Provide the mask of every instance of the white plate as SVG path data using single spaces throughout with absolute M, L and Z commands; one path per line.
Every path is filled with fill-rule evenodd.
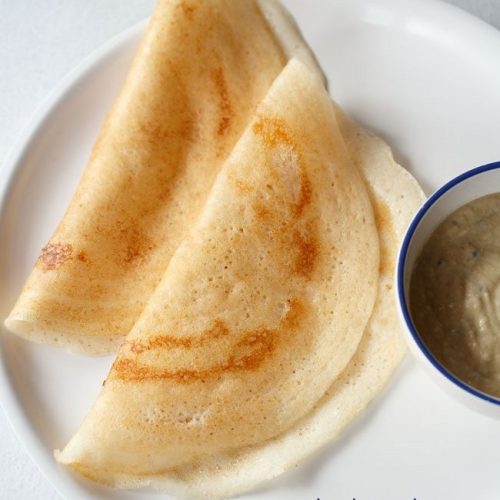
M 500 35 L 493 28 L 450 6 L 429 0 L 317 0 L 310 2 L 291 0 L 285 2 L 295 15 L 329 77 L 331 92 L 348 112 L 388 140 L 400 161 L 416 175 L 428 193 L 453 175 L 471 167 L 500 159 L 499 135 L 500 97 Z M 384 393 L 338 442 L 329 446 L 299 468 L 248 498 L 263 499 L 298 499 L 471 500 L 499 499 L 500 492 L 500 427 L 497 422 L 468 411 L 443 394 L 409 358 Z M 6 166 L 12 175 L 4 191 L 0 227 L 0 317 L 6 317 L 42 245 L 46 242 L 69 201 L 105 113 L 125 73 L 144 28 L 143 23 L 107 44 L 66 79 L 37 115 Z M 45 475 L 65 498 L 154 498 L 157 494 L 148 492 L 118 493 L 100 489 L 78 480 L 54 464 L 51 450 L 65 444 L 94 400 L 113 358 L 94 359 L 74 356 L 50 347 L 31 344 L 6 334 L 1 336 L 1 359 L 0 398 L 20 438 Z

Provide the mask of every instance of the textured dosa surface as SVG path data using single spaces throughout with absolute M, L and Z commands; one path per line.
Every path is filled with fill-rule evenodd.
M 255 444 L 279 435 L 312 409 L 354 354 L 374 305 L 379 265 L 379 243 L 370 200 L 364 182 L 349 157 L 337 125 L 334 112 L 320 79 L 294 59 L 277 79 L 217 179 L 207 203 L 191 235 L 178 248 L 163 279 L 120 351 L 98 400 L 73 439 L 57 458 L 93 479 L 113 484 L 117 475 L 124 474 L 139 484 L 151 475 L 201 457 Z
M 286 63 L 287 58 L 254 0 L 160 0 L 125 84 L 106 120 L 77 191 L 65 216 L 41 255 L 15 307 L 5 324 L 9 329 L 28 338 L 67 347 L 72 350 L 93 353 L 110 352 L 132 327 L 162 276 L 173 253 L 200 212 L 217 172 L 248 123 L 254 110 Z
M 315 55 L 304 39 L 298 25 L 292 16 L 281 3 L 279 0 L 258 0 L 258 4 L 269 25 L 288 59 L 296 58 L 306 65 L 311 71 L 317 73 L 326 83 L 326 77 L 320 67 Z
M 395 163 L 390 148 L 380 139 L 353 123 L 337 109 L 338 122 L 350 153 L 367 180 L 375 212 L 380 241 L 380 276 L 374 309 L 358 349 L 341 376 L 337 378 L 311 412 L 299 421 L 286 433 L 259 446 L 244 448 L 231 453 L 219 454 L 207 459 L 184 466 L 161 476 L 153 476 L 141 482 L 181 497 L 200 498 L 217 498 L 239 494 L 281 474 L 338 436 L 364 409 L 369 402 L 382 390 L 405 353 L 405 347 L 392 288 L 396 253 L 408 223 L 425 198 L 424 194 L 418 184 L 407 171 Z M 121 487 L 134 487 L 138 482 L 126 475 L 118 475 L 115 479 L 115 485 Z

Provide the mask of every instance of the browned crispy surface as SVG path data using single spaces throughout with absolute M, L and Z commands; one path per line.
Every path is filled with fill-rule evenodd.
M 7 323 L 15 332 L 17 320 L 32 329 L 30 337 L 52 343 L 50 332 L 58 332 L 59 345 L 66 344 L 73 349 L 94 352 L 111 349 L 115 344 L 102 346 L 99 338 L 118 338 L 130 330 L 164 272 L 173 253 L 197 218 L 219 169 L 243 131 L 256 107 L 287 61 L 254 0 L 160 0 L 123 88 L 108 115 L 97 140 L 77 191 L 66 214 L 44 251 Z M 86 344 L 81 344 L 81 335 L 90 337 Z

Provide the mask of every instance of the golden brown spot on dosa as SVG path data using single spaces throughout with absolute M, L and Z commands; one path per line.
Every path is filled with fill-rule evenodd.
M 317 256 L 318 251 L 316 242 L 310 233 L 303 234 L 296 230 L 294 233 L 294 241 L 297 251 L 297 255 L 295 261 L 295 272 L 307 278 L 311 276 Z
M 55 270 L 67 261 L 71 259 L 73 249 L 71 244 L 50 243 L 43 247 L 37 262 L 42 266 L 44 271 Z
M 179 6 L 183 11 L 183 12 L 189 20 L 192 20 L 195 12 L 197 8 L 198 7 L 194 5 L 187 2 L 182 2 Z
M 253 130 L 255 134 L 261 136 L 264 142 L 268 146 L 273 147 L 279 144 L 286 144 L 292 146 L 294 146 L 290 132 L 289 132 L 285 123 L 282 119 L 262 117 L 253 125 Z
M 84 251 L 80 251 L 77 255 L 77 259 L 82 262 L 86 262 L 88 261 L 88 257 L 86 253 Z
M 289 146 L 298 156 L 300 165 L 300 178 L 301 182 L 299 198 L 294 207 L 294 215 L 298 217 L 302 214 L 306 206 L 310 204 L 312 197 L 312 186 L 305 172 L 304 166 L 302 164 L 302 155 L 297 141 L 293 139 L 293 134 L 288 128 L 285 122 L 279 118 L 273 118 L 261 117 L 253 126 L 253 130 L 255 134 L 260 136 L 265 144 L 269 147 L 273 148 L 280 144 Z
M 247 183 L 240 180 L 236 180 L 235 184 L 238 190 L 243 193 L 248 193 L 252 191 L 252 187 Z
M 219 99 L 220 107 L 220 115 L 217 130 L 218 135 L 224 135 L 231 123 L 233 113 L 226 81 L 222 67 L 220 67 L 213 71 L 212 76 Z
M 151 146 L 159 148 L 164 148 L 167 141 L 180 140 L 192 141 L 195 133 L 195 121 L 193 117 L 189 115 L 175 123 L 175 126 L 170 126 L 166 123 L 156 123 L 153 121 L 145 121 L 138 124 L 136 129 L 141 141 L 145 141 Z
M 271 215 L 269 209 L 264 205 L 260 203 L 255 203 L 253 207 L 256 215 L 258 219 L 265 220 L 269 219 L 270 215 Z
M 392 240 L 394 239 L 394 229 L 390 210 L 386 204 L 381 201 L 377 201 L 374 205 L 374 213 L 377 230 L 379 235 L 386 235 L 384 238 L 380 237 L 380 245 L 381 245 L 379 270 L 380 274 L 391 272 L 394 268 L 396 257 L 395 249 L 397 247 Z
M 203 381 L 220 376 L 225 373 L 248 371 L 258 369 L 261 364 L 274 353 L 280 334 L 286 328 L 296 327 L 300 321 L 303 311 L 301 304 L 297 299 L 288 300 L 288 310 L 276 329 L 261 328 L 245 332 L 238 336 L 239 340 L 234 344 L 228 353 L 225 361 L 208 368 L 198 370 L 194 369 L 180 369 L 175 371 L 149 366 L 140 362 L 139 356 L 152 349 L 164 349 L 179 348 L 187 350 L 207 345 L 220 337 L 230 336 L 231 332 L 222 320 L 218 319 L 214 321 L 214 326 L 197 336 L 177 337 L 169 335 L 159 335 L 145 342 L 132 340 L 125 343 L 123 347 L 128 348 L 133 357 L 120 357 L 114 364 L 109 378 L 116 378 L 126 381 L 137 381 L 167 379 L 179 383 L 191 383 L 199 380 Z
M 147 257 L 149 253 L 153 248 L 154 246 L 150 239 L 138 228 L 132 224 L 131 226 L 120 229 L 121 237 L 127 242 L 123 259 L 124 263 L 128 265 L 137 262 L 143 262 Z
M 302 169 L 301 176 L 301 187 L 299 199 L 295 207 L 295 212 L 297 216 L 301 215 L 305 208 L 311 201 L 312 193 L 312 189 L 311 184 L 309 180 Z
M 164 129 L 161 125 L 156 123 L 149 122 L 147 123 L 139 123 L 138 127 L 138 131 L 140 134 L 142 139 L 146 141 L 151 145 L 157 145 L 162 143 L 166 141 L 169 135 L 166 129 Z
M 201 336 L 195 337 L 184 337 L 158 336 L 148 340 L 149 341 L 131 341 L 126 343 L 130 346 L 130 350 L 136 354 L 140 354 L 154 348 L 173 348 L 178 347 L 188 349 L 205 345 L 207 342 L 228 335 L 229 331 L 222 320 L 218 319 L 214 321 L 214 326 L 210 329 L 205 331 Z

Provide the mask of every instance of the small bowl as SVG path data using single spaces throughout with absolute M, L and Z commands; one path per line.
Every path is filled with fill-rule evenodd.
M 462 381 L 438 361 L 422 340 L 412 320 L 408 303 L 410 281 L 415 263 L 424 245 L 438 225 L 449 215 L 460 207 L 476 199 L 486 195 L 500 192 L 500 161 L 469 170 L 448 182 L 431 196 L 417 213 L 408 228 L 400 249 L 397 262 L 396 283 L 395 288 L 402 322 L 406 329 L 406 337 L 411 351 L 424 366 L 441 388 L 472 409 L 496 418 L 500 418 L 500 398 L 484 393 Z

